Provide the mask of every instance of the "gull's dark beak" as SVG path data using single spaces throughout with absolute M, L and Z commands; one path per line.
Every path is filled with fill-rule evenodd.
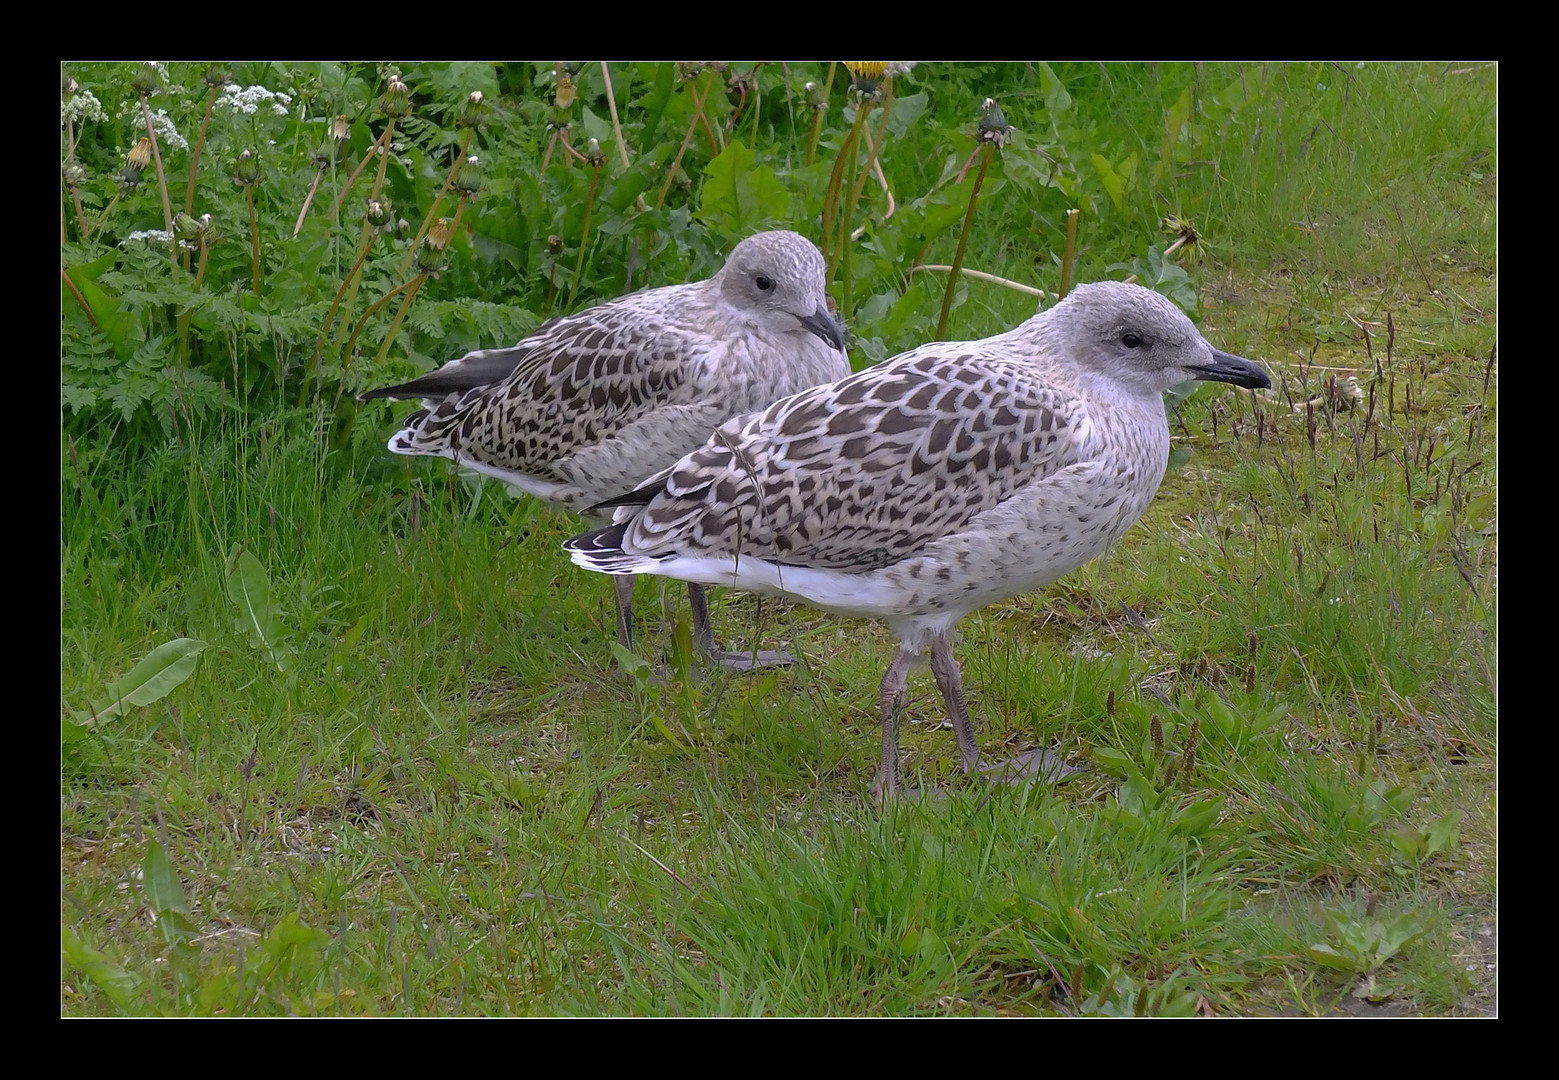
M 1200 366 L 1193 366 L 1188 369 L 1196 373 L 1196 380 L 1220 381 L 1247 388 L 1262 389 L 1271 387 L 1269 376 L 1258 366 L 1244 358 L 1212 349 L 1213 363 Z
M 831 345 L 835 349 L 844 350 L 844 337 L 842 328 L 830 315 L 825 308 L 820 307 L 812 316 L 798 317 L 803 327 Z

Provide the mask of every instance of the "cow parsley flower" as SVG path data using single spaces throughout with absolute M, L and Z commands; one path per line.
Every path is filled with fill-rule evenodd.
M 292 95 L 282 92 L 274 92 L 260 85 L 246 87 L 236 84 L 229 84 L 224 87 L 216 102 L 217 107 L 228 107 L 239 113 L 248 114 L 255 114 L 263 104 L 268 106 L 275 115 L 286 115 L 292 100 Z
M 100 102 L 90 91 L 78 89 L 75 93 L 61 98 L 61 124 L 83 120 L 107 123 L 108 117 Z
M 159 108 L 152 116 L 152 124 L 159 142 L 163 145 L 180 150 L 188 150 L 187 140 L 180 135 L 166 111 Z M 145 116 L 137 112 L 134 116 L 134 124 L 143 129 L 145 128 Z
M 172 242 L 173 236 L 171 232 L 164 230 L 154 230 L 143 230 L 131 232 L 120 241 L 120 246 L 139 241 L 161 245 L 166 245 Z

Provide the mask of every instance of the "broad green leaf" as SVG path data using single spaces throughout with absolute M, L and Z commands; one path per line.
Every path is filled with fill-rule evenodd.
M 86 975 L 116 1003 L 123 1007 L 128 1007 L 131 998 L 142 984 L 140 979 L 111 961 L 108 956 L 89 947 L 67 927 L 61 926 L 61 945 L 67 959 L 71 964 Z
M 228 559 L 227 574 L 227 592 L 230 600 L 239 606 L 240 614 L 235 625 L 241 631 L 251 635 L 257 645 L 270 645 L 273 617 L 268 576 L 262 564 L 249 552 L 237 544 Z
M 1045 105 L 1049 118 L 1053 121 L 1072 107 L 1072 100 L 1061 81 L 1056 76 L 1047 63 L 1039 62 L 1042 90 L 1045 96 Z
M 78 714 L 78 722 L 88 724 L 120 714 L 128 706 L 144 706 L 161 699 L 186 680 L 193 671 L 199 655 L 206 645 L 204 641 L 188 638 L 179 638 L 157 647 L 137 664 L 110 688 L 104 702 L 93 709 L 90 715 Z
M 1101 154 L 1093 153 L 1090 158 L 1116 212 L 1123 212 L 1124 199 L 1137 165 L 1137 158 L 1134 152 L 1117 167 L 1113 167 Z
M 926 111 L 929 101 L 927 93 L 923 92 L 893 99 L 888 121 L 888 132 L 890 137 L 900 137 L 912 127 Z M 877 119 L 873 117 L 871 122 L 876 123 Z
M 279 670 L 286 671 L 290 665 L 291 649 L 281 642 L 271 595 L 269 578 L 262 564 L 240 544 L 236 544 L 227 561 L 227 589 L 229 597 L 240 609 L 234 626 L 239 632 L 248 634 L 256 645 L 268 651 Z
M 789 208 L 789 195 L 770 167 L 757 165 L 753 152 L 740 142 L 733 142 L 709 163 L 704 172 L 705 179 L 700 198 L 700 208 L 695 216 L 729 240 L 737 240 L 783 220 Z
M 1109 771 L 1124 775 L 1133 775 L 1137 770 L 1136 764 L 1129 754 L 1115 749 L 1104 747 L 1097 747 L 1091 752 L 1094 759 Z
M 84 267 L 70 268 L 66 272 L 81 294 L 101 330 L 112 344 L 119 346 L 125 343 L 133 318 L 130 312 L 120 310 L 120 302 L 118 298 L 111 296 L 83 273 Z M 77 300 L 66 285 L 62 283 L 62 303 L 71 307 L 79 307 Z
M 587 106 L 582 106 L 582 127 L 586 138 L 595 138 L 603 149 L 607 147 L 613 142 L 614 134 L 609 119 L 598 116 Z
M 1154 175 L 1155 183 L 1161 180 L 1173 163 L 1183 127 L 1191 120 L 1193 108 L 1191 88 L 1188 86 L 1173 105 L 1166 111 L 1164 140 L 1161 146 L 1160 157 Z
M 653 714 L 651 718 L 655 726 L 670 745 L 679 751 L 685 751 L 686 747 L 679 741 L 659 714 Z
M 364 614 L 356 621 L 338 641 L 334 651 L 333 667 L 338 669 L 353 650 L 365 631 L 368 621 L 368 615 Z
M 1172 832 L 1192 837 L 1202 837 L 1216 822 L 1222 807 L 1222 799 L 1197 801 L 1177 811 L 1172 828 Z
M 648 662 L 614 640 L 610 643 L 613 654 L 626 673 L 636 680 L 641 682 L 647 679 L 653 667 Z
M 1459 810 L 1444 815 L 1435 821 L 1428 830 L 1426 856 L 1448 851 L 1455 847 L 1459 840 L 1460 823 L 1462 815 Z
M 1358 958 L 1344 955 L 1328 945 L 1322 944 L 1316 944 L 1308 947 L 1306 952 L 1314 960 L 1331 969 L 1348 972 L 1354 972 L 1363 970 L 1363 966 Z
M 635 160 L 630 167 L 618 175 L 601 193 L 600 198 L 602 204 L 619 213 L 626 211 L 637 197 L 662 177 L 665 171 L 665 163 L 672 153 L 671 143 L 663 143 Z
M 148 906 L 156 913 L 175 912 L 187 915 L 187 908 L 180 879 L 170 860 L 159 843 L 152 840 L 142 863 L 142 885 L 146 894 Z
M 675 77 L 675 62 L 663 61 L 654 65 L 655 74 L 651 90 L 635 102 L 645 110 L 641 116 L 641 134 L 638 141 L 641 146 L 659 146 L 657 136 L 659 125 L 676 84 Z

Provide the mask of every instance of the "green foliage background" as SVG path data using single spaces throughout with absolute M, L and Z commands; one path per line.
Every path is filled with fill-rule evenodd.
M 899 74 L 866 116 L 892 203 L 855 145 L 840 164 L 849 252 L 821 236 L 832 178 L 862 106 L 842 65 L 611 63 L 553 64 L 196 64 L 68 63 L 61 72 L 62 1010 L 72 1012 L 1323 1012 L 1403 1003 L 1413 1011 L 1482 1011 L 1492 999 L 1496 710 L 1496 72 L 1487 65 L 1229 64 L 924 64 Z M 991 97 L 1015 130 L 984 173 L 963 266 L 1054 294 L 1070 209 L 1082 210 L 1074 281 L 1133 275 L 1184 305 L 1217 345 L 1267 363 L 1279 387 L 1263 398 L 1201 391 L 1173 398 L 1174 468 L 1153 508 L 1109 559 L 1038 597 L 1018 598 L 967 620 L 964 650 L 983 746 L 1047 744 L 1091 769 L 1052 792 L 955 791 L 952 802 L 877 819 L 863 796 L 877 734 L 869 706 L 887 646 L 876 630 L 734 596 L 721 601 L 722 634 L 786 640 L 809 661 L 800 671 L 708 683 L 674 663 L 670 685 L 606 651 L 608 587 L 557 554 L 575 524 L 448 468 L 383 452 L 397 409 L 354 397 L 478 348 L 512 344 L 546 318 L 636 289 L 708 276 L 743 235 L 788 226 L 825 245 L 857 368 L 933 338 L 953 259 L 978 170 L 976 123 Z M 950 338 L 985 337 L 1034 314 L 1035 296 L 964 276 L 953 286 Z M 910 767 L 949 781 L 951 757 L 929 697 L 911 703 Z M 132 185 L 125 162 L 143 132 L 143 102 L 173 125 Z M 387 129 L 392 75 L 408 88 L 382 170 L 370 151 Z M 189 204 L 182 247 L 153 235 Z M 442 251 L 418 240 L 439 217 L 450 223 Z M 681 618 L 674 590 L 656 597 L 668 628 Z M 234 182 L 246 151 L 260 168 L 253 184 Z

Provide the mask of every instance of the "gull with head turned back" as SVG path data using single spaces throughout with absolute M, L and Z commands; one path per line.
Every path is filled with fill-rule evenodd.
M 394 454 L 444 456 L 564 509 L 581 514 L 698 447 L 727 418 L 763 408 L 778 398 L 849 374 L 841 329 L 827 311 L 822 256 L 812 243 L 795 232 L 775 231 L 750 236 L 735 247 L 721 270 L 707 280 L 646 290 L 547 323 L 512 348 L 473 351 L 416 380 L 364 393 L 361 398 L 422 398 L 424 408 L 409 415 L 388 444 Z M 790 661 L 783 653 L 721 653 L 715 645 L 702 586 L 689 582 L 696 645 L 729 668 Z M 632 578 L 624 578 L 616 588 L 618 640 L 630 644 Z
M 705 445 L 607 505 L 618 507 L 612 525 L 580 535 L 564 544 L 576 564 L 613 575 L 650 574 L 785 595 L 838 614 L 877 618 L 901 641 L 881 683 L 882 752 L 875 792 L 889 798 L 902 787 L 897 728 L 909 667 L 927 652 L 956 733 L 964 771 L 979 768 L 979 754 L 948 633 L 962 617 L 991 603 L 1045 586 L 1099 556 L 1141 516 L 1165 475 L 1170 442 L 1162 392 L 1188 380 L 1214 380 L 1257 389 L 1271 384 L 1258 365 L 1213 348 L 1171 301 L 1138 285 L 1109 282 L 1079 286 L 1057 305 L 1004 334 L 977 341 L 927 344 L 839 381 L 806 390 L 723 424 Z

